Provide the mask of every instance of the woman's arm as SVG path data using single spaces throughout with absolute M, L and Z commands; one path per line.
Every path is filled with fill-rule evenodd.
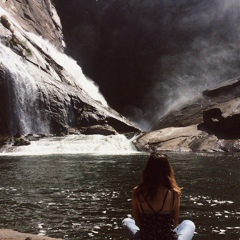
M 172 193 L 175 194 L 174 207 L 174 226 L 177 227 L 178 223 L 179 214 L 180 206 L 180 196 L 179 194 L 175 192 L 176 193 Z
M 136 186 L 133 190 L 132 195 L 132 209 L 133 217 L 137 226 L 140 227 L 140 214 L 138 204 L 138 200 L 136 192 L 137 187 Z

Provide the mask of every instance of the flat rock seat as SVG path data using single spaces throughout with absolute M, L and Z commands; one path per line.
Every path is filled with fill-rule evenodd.
M 44 236 L 37 235 L 24 233 L 20 233 L 20 232 L 9 229 L 0 229 L 0 240 L 61 240 L 63 239 L 52 238 Z

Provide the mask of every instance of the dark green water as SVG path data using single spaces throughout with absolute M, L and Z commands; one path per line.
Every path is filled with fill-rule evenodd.
M 19 231 L 73 240 L 88 239 L 100 240 L 107 239 L 125 239 L 122 234 L 121 223 L 122 219 L 131 213 L 131 204 L 130 200 L 132 188 L 138 183 L 140 173 L 146 161 L 146 156 L 142 155 L 114 156 L 80 155 L 49 155 L 45 156 L 0 156 L 0 228 L 11 228 Z M 169 154 L 179 185 L 184 188 L 181 203 L 181 213 L 180 220 L 187 219 L 193 220 L 196 225 L 196 234 L 194 239 L 209 240 L 221 239 L 240 240 L 240 193 L 239 189 L 240 181 L 239 169 L 240 165 L 240 156 L 181 154 Z

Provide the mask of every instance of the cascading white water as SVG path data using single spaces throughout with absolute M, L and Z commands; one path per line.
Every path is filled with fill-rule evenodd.
M 14 147 L 11 145 L 6 146 L 1 149 L 0 155 L 35 155 L 58 154 L 84 154 L 117 155 L 136 154 L 140 154 L 132 143 L 133 139 L 128 139 L 123 135 L 117 135 L 106 136 L 100 135 L 71 135 L 63 137 L 55 137 L 43 138 L 37 141 L 32 141 L 31 145 Z
M 42 83 L 37 82 L 34 70 L 27 69 L 29 65 L 27 63 L 25 58 L 16 54 L 9 48 L 1 43 L 0 47 L 1 63 L 8 71 L 9 78 L 6 82 L 9 93 L 7 99 L 10 102 L 6 105 L 12 105 L 9 109 L 9 119 L 7 120 L 10 131 L 14 134 L 19 133 L 23 135 L 31 133 L 49 133 L 49 125 L 46 121 L 44 114 L 37 105 L 37 96 L 39 95 L 37 86 Z M 71 85 L 81 89 L 86 92 L 89 96 L 107 106 L 107 102 L 99 91 L 94 82 L 86 78 L 82 72 L 81 67 L 72 59 L 59 51 L 46 40 L 41 37 L 25 31 L 15 20 L 10 14 L 0 7 L 0 16 L 6 16 L 11 25 L 11 31 L 24 46 L 30 49 L 30 60 L 40 68 L 46 68 L 48 64 L 35 47 L 36 46 L 47 55 L 64 68 L 69 76 L 69 81 Z M 47 67 L 52 76 L 57 81 L 62 82 L 58 73 L 50 66 Z M 39 70 L 39 75 L 41 75 Z
M 39 94 L 38 87 L 41 82 L 36 80 L 34 76 L 34 71 L 29 64 L 26 64 L 26 59 L 16 54 L 9 48 L 5 46 L 0 42 L 0 49 L 1 63 L 7 71 L 8 77 L 6 82 L 8 93 L 7 99 L 10 103 L 8 103 L 10 116 L 8 120 L 9 128 L 13 134 L 19 133 L 25 135 L 32 133 L 50 133 L 48 124 L 45 124 L 45 117 L 38 105 L 38 100 Z M 55 137 L 43 138 L 37 141 L 31 141 L 31 145 L 14 147 L 11 144 L 7 145 L 0 149 L 0 155 L 31 155 L 54 154 L 135 154 L 139 153 L 136 149 L 132 142 L 133 139 L 128 139 L 122 134 L 110 136 L 94 135 L 73 135 L 62 137 Z M 39 68 L 45 68 L 47 64 L 34 45 L 39 47 L 43 52 L 64 68 L 71 77 L 69 79 L 71 85 L 82 89 L 92 98 L 100 102 L 105 106 L 108 106 L 106 101 L 99 91 L 97 86 L 90 80 L 85 77 L 81 69 L 73 59 L 60 52 L 47 41 L 41 37 L 25 31 L 9 15 L 6 11 L 0 8 L 0 15 L 6 15 L 17 30 L 13 32 L 22 39 L 24 44 L 32 49 L 33 57 L 33 62 Z M 49 66 L 49 70 L 57 82 L 61 81 L 55 70 Z
M 101 93 L 100 94 L 99 88 L 94 82 L 86 77 L 83 73 L 81 68 L 77 63 L 77 62 L 65 54 L 57 50 L 48 40 L 44 39 L 41 37 L 29 32 L 26 32 L 4 9 L 0 7 L 0 15 L 6 15 L 11 21 L 17 29 L 19 29 L 22 34 L 26 37 L 32 42 L 40 48 L 56 62 L 60 65 L 75 79 L 77 84 L 90 96 L 94 99 L 100 102 L 105 106 L 108 106 L 107 102 Z
M 99 89 L 97 85 L 91 80 L 86 77 L 83 73 L 81 68 L 77 63 L 77 62 L 65 54 L 62 53 L 55 48 L 50 42 L 46 40 L 41 37 L 29 32 L 28 32 L 26 33 L 25 33 L 31 41 L 38 45 L 45 53 L 53 58 L 55 62 L 56 62 L 60 65 L 75 79 L 77 84 L 94 99 L 100 102 L 105 106 L 108 106 L 107 102 L 103 96 L 99 91 Z
M 20 134 L 25 135 L 31 133 L 33 129 L 37 132 L 49 133 L 48 127 L 44 125 L 44 122 L 39 111 L 37 100 L 38 90 L 36 82 L 33 76 L 29 74 L 28 70 L 25 65 L 24 60 L 14 53 L 0 42 L 0 48 L 1 64 L 5 66 L 6 69 L 8 69 L 8 77 L 7 86 L 8 90 L 11 95 L 7 97 L 12 100 L 9 104 L 9 109 L 11 121 L 8 121 L 9 127 L 15 135 L 17 133 L 16 130 L 17 128 Z M 28 100 L 31 99 L 31 101 Z

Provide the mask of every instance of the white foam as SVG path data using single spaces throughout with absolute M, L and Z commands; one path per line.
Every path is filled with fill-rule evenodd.
M 137 154 L 141 154 L 143 153 L 138 151 L 133 144 L 131 139 L 127 139 L 126 136 L 120 134 L 118 135 L 112 135 L 108 136 L 98 135 L 70 135 L 63 137 L 54 137 L 44 138 L 37 141 L 32 141 L 30 145 L 14 147 L 12 145 L 4 146 L 0 151 L 1 151 L 0 155 L 37 155 L 60 154 L 85 154 L 108 155 L 116 155 Z

